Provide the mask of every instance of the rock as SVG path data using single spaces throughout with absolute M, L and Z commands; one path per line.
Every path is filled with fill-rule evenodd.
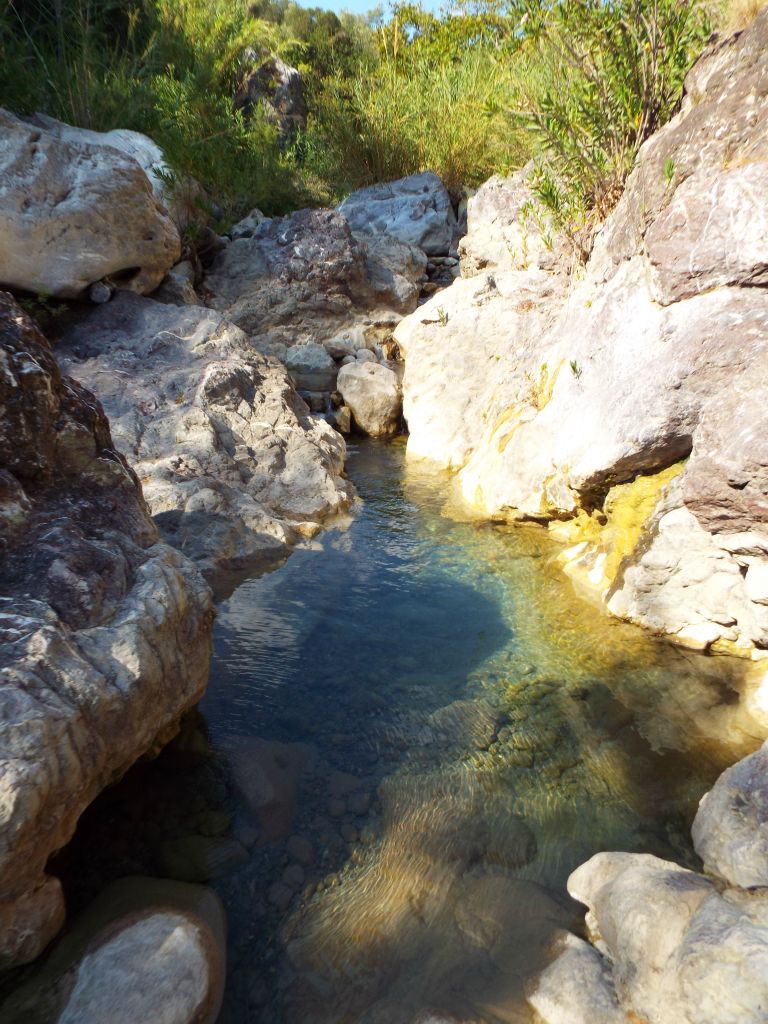
M 610 965 L 591 945 L 569 933 L 565 933 L 558 941 L 555 955 L 551 964 L 537 979 L 528 995 L 528 1002 L 545 1024 L 629 1024 L 629 1019 L 619 1006 L 614 988 Z
M 229 236 L 232 240 L 251 237 L 262 222 L 268 219 L 258 208 L 254 208 L 249 214 L 231 227 L 228 232 Z
M 387 367 L 373 362 L 358 362 L 341 367 L 339 372 L 337 386 L 352 414 L 356 427 L 362 432 L 371 436 L 391 436 L 398 433 L 402 403 L 400 385 L 397 374 Z
M 345 451 L 343 439 L 327 424 L 312 418 L 294 391 L 282 367 L 253 351 L 239 329 L 211 310 L 194 307 L 175 307 L 121 292 L 111 303 L 94 311 L 66 334 L 57 347 L 63 367 L 95 390 L 109 414 L 118 448 L 131 460 L 143 484 L 150 509 L 167 540 L 195 559 L 207 574 L 264 563 L 284 552 L 308 522 L 316 523 L 346 506 L 350 494 L 341 476 Z
M 618 1001 L 630 1021 L 638 1018 L 653 1024 L 727 1024 L 736 1020 L 757 1024 L 763 1017 L 768 991 L 768 898 L 764 891 L 725 890 L 722 894 L 711 880 L 649 855 L 608 853 L 598 854 L 572 874 L 567 887 L 573 896 L 589 906 L 587 922 L 598 945 L 610 957 Z
M 195 271 L 191 262 L 185 260 L 175 265 L 168 273 L 158 289 L 151 296 L 157 301 L 180 306 L 188 305 L 197 306 L 201 304 L 194 287 L 195 281 Z
M 60 298 L 79 298 L 93 284 L 104 279 L 123 288 L 145 293 L 154 290 L 181 253 L 179 234 L 164 207 L 160 204 L 145 173 L 135 159 L 108 145 L 60 137 L 57 130 L 40 129 L 0 108 L 0 284 Z
M 225 749 L 234 781 L 243 798 L 258 819 L 264 840 L 269 842 L 287 837 L 290 833 L 295 815 L 298 787 L 305 760 L 305 749 L 296 744 L 286 744 L 245 736 L 236 736 L 228 739 L 225 745 Z
M 364 245 L 366 256 L 366 267 L 375 305 L 389 306 L 403 313 L 409 313 L 416 309 L 425 276 L 426 257 L 421 249 L 388 235 L 369 235 L 355 228 L 355 238 Z
M 306 838 L 296 835 L 289 837 L 286 848 L 289 857 L 304 867 L 311 867 L 314 862 L 314 851 L 311 843 Z
M 20 935 L 15 925 L 0 938 L 0 959 L 5 965 L 35 956 L 61 921 L 62 904 L 56 883 L 44 880 L 48 858 L 71 838 L 80 814 L 103 788 L 118 779 L 139 757 L 156 750 L 173 735 L 184 712 L 199 700 L 206 685 L 211 647 L 211 595 L 195 567 L 178 552 L 159 542 L 135 476 L 114 444 L 99 401 L 75 381 L 62 376 L 46 341 L 9 296 L 0 294 L 0 513 L 4 544 L 0 545 L 0 677 L 0 717 L 5 724 L 0 739 L 0 787 L 4 795 L 0 817 L 0 907 L 4 921 L 21 920 L 38 935 Z
M 376 355 L 371 351 L 367 349 L 358 349 L 355 354 L 356 363 L 377 362 Z
M 277 125 L 280 139 L 283 144 L 290 142 L 306 125 L 307 108 L 304 96 L 303 80 L 299 71 L 272 53 L 266 60 L 255 48 L 247 47 L 240 61 L 247 67 L 235 96 L 234 104 L 235 110 L 242 110 L 245 116 L 249 118 L 255 106 L 260 106 L 271 120 Z
M 334 390 L 336 386 L 337 368 L 333 359 L 322 345 L 310 343 L 309 344 L 292 346 L 287 352 L 285 364 L 296 387 L 320 392 L 325 391 L 329 392 Z
M 478 219 L 463 245 L 467 273 L 493 266 L 440 292 L 399 324 L 394 337 L 406 360 L 403 385 L 409 456 L 429 459 L 458 473 L 460 493 L 477 516 L 550 521 L 565 544 L 562 560 L 568 574 L 614 613 L 695 648 L 716 647 L 749 655 L 768 644 L 768 606 L 764 602 L 768 560 L 761 546 L 750 556 L 728 547 L 727 536 L 747 532 L 768 538 L 768 289 L 754 286 L 766 273 L 766 212 L 758 197 L 768 190 L 768 101 L 768 17 L 761 13 L 750 27 L 704 56 L 688 79 L 689 97 L 679 114 L 643 146 L 623 197 L 597 237 L 583 280 L 569 279 L 554 259 L 545 271 L 537 260 L 521 270 L 498 264 L 504 239 L 526 231 L 522 181 L 492 182 L 473 199 Z
M 0 1008 L 0 1015 L 7 1024 L 93 1024 L 106 1021 L 124 1024 L 150 1020 L 169 1024 L 213 1024 L 219 1014 L 224 990 L 226 943 L 226 928 L 223 909 L 217 895 L 199 886 L 137 877 L 111 883 L 72 926 L 47 959 Z
M 354 234 L 364 236 L 390 236 L 400 242 L 418 249 L 429 255 L 448 254 L 456 227 L 456 219 L 449 195 L 437 175 L 430 172 L 424 172 L 388 183 L 375 185 L 355 191 L 342 202 L 338 209 L 347 220 Z
M 45 875 L 40 885 L 14 901 L 0 903 L 0 925 L 1 947 L 0 966 L 29 963 L 38 957 L 63 926 L 65 918 L 65 903 L 59 880 Z
M 694 847 L 704 863 L 706 870 L 723 878 L 730 884 L 743 887 L 768 886 L 768 744 L 764 744 L 758 751 L 743 759 L 723 773 L 709 792 L 702 798 L 692 829 Z
M 288 866 L 283 873 L 282 877 L 282 881 L 292 889 L 297 892 L 304 885 L 305 874 L 303 869 L 297 862 Z
M 88 294 L 90 301 L 96 304 L 102 304 L 109 301 L 112 297 L 113 291 L 110 287 L 103 282 L 97 282 L 90 287 Z
M 189 882 L 203 882 L 229 874 L 245 863 L 249 857 L 247 851 L 241 843 L 234 839 L 192 835 L 163 842 L 160 849 L 160 862 L 164 873 L 174 879 Z
M 531 168 L 527 167 L 507 178 L 495 176 L 484 183 L 467 202 L 467 232 L 459 244 L 462 277 L 471 277 L 488 270 L 508 271 L 523 270 L 536 265 L 537 256 L 546 248 L 545 240 L 555 233 L 544 210 L 538 205 L 527 184 L 527 178 Z
M 333 359 L 341 360 L 348 356 L 354 356 L 356 352 L 367 347 L 364 329 L 359 325 L 341 332 L 324 343 L 325 349 Z
M 270 902 L 281 912 L 286 911 L 290 905 L 294 897 L 294 890 L 289 886 L 282 882 L 277 882 L 270 887 L 268 897 Z
M 272 346 L 332 342 L 341 332 L 355 332 L 377 317 L 373 307 L 380 303 L 388 310 L 407 312 L 415 307 L 414 291 L 403 282 L 420 276 L 418 261 L 409 247 L 393 244 L 369 245 L 356 239 L 343 215 L 331 210 L 301 210 L 289 217 L 266 220 L 257 226 L 250 237 L 236 238 L 214 259 L 205 282 L 213 307 L 223 312 L 249 335 L 261 352 Z M 399 267 L 392 263 L 396 254 L 404 261 Z

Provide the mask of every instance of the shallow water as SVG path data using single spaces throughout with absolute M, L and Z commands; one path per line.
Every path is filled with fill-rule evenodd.
M 405 445 L 368 442 L 351 449 L 348 469 L 362 500 L 350 522 L 324 532 L 270 574 L 244 582 L 220 609 L 211 682 L 198 718 L 162 758 L 138 770 L 87 816 L 75 844 L 59 863 L 72 903 L 85 902 L 104 879 L 133 871 L 173 874 L 162 844 L 192 834 L 235 837 L 251 850 L 247 861 L 212 882 L 224 900 L 230 923 L 229 978 L 223 1020 L 235 1024 L 409 1024 L 429 1017 L 466 1022 L 528 1022 L 524 988 L 544 963 L 559 928 L 581 928 L 580 910 L 566 898 L 565 882 L 571 869 L 602 848 L 643 851 L 695 865 L 687 833 L 698 799 L 723 768 L 759 744 L 759 730 L 741 708 L 738 663 L 677 650 L 607 616 L 578 597 L 555 563 L 557 548 L 542 528 L 477 524 L 446 515 L 447 478 L 405 462 Z

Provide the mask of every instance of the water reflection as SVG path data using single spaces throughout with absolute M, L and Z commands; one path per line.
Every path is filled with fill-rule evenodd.
M 580 915 L 563 890 L 569 870 L 599 849 L 643 850 L 692 864 L 688 828 L 699 797 L 724 766 L 759 745 L 761 730 L 740 703 L 741 665 L 679 651 L 609 618 L 574 595 L 555 563 L 556 550 L 543 529 L 461 522 L 461 510 L 446 503 L 447 478 L 404 463 L 404 447 L 370 442 L 353 451 L 348 468 L 363 500 L 350 524 L 322 535 L 269 575 L 245 582 L 220 609 L 211 685 L 202 705 L 207 727 L 194 726 L 133 785 L 140 810 L 122 788 L 109 820 L 134 822 L 127 844 L 132 862 L 146 872 L 173 873 L 167 846 L 194 832 L 247 849 L 247 857 L 211 872 L 230 916 L 230 968 L 224 1021 L 234 1024 L 425 1024 L 429 1020 L 487 1024 L 530 1021 L 523 993 L 559 928 L 580 928 Z M 106 830 L 97 816 L 86 846 L 92 859 Z M 94 875 L 117 874 L 119 868 L 101 863 Z

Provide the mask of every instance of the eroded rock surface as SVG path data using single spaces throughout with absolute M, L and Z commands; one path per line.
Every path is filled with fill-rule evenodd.
M 38 127 L 0 109 L 0 284 L 53 297 L 78 298 L 94 283 L 106 277 L 125 288 L 144 293 L 155 289 L 180 255 L 180 236 L 137 157 L 143 159 L 146 154 L 131 152 L 122 132 L 119 140 L 54 123 L 50 128 Z
M 142 483 L 149 507 L 166 539 L 198 562 L 206 572 L 240 568 L 280 554 L 301 536 L 314 532 L 325 517 L 346 507 L 350 496 L 343 477 L 344 441 L 328 424 L 311 417 L 278 362 L 254 351 L 241 330 L 212 310 L 195 307 L 174 307 L 121 292 L 110 304 L 96 309 L 56 346 L 63 367 L 94 390 L 108 413 L 117 446 L 134 467 Z
M 211 645 L 212 612 L 209 590 L 193 563 L 160 541 L 135 476 L 114 444 L 103 409 L 93 394 L 61 373 L 45 339 L 7 294 L 0 299 L 0 626 L 0 716 L 4 725 L 0 740 L 0 965 L 29 961 L 39 953 L 62 922 L 63 906 L 60 888 L 43 874 L 48 857 L 68 841 L 84 808 L 138 758 L 172 735 L 182 713 L 199 699 L 206 685 Z
M 338 389 L 352 414 L 355 424 L 361 432 L 374 437 L 392 436 L 399 431 L 402 402 L 399 378 L 394 369 L 372 361 L 356 362 L 342 367 L 338 377 Z
M 463 265 L 477 275 L 457 282 L 400 324 L 394 335 L 405 357 L 404 412 L 410 434 L 409 453 L 455 469 L 465 500 L 483 516 L 572 522 L 557 531 L 569 546 L 563 557 L 568 571 L 616 613 L 691 646 L 752 652 L 768 646 L 766 542 L 768 538 L 768 299 L 765 240 L 768 235 L 764 197 L 768 189 L 768 13 L 762 13 L 746 31 L 714 46 L 690 72 L 682 111 L 644 146 L 623 198 L 598 237 L 583 280 L 568 278 L 551 259 L 518 259 L 530 222 L 520 178 L 488 183 L 471 204 Z

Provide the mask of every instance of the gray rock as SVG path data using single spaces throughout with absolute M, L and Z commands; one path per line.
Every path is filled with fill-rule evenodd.
M 230 238 L 234 240 L 251 237 L 259 226 L 261 224 L 268 219 L 258 208 L 254 208 L 248 215 L 239 221 L 230 228 L 228 233 Z
M 179 306 L 188 305 L 197 306 L 201 305 L 200 300 L 195 290 L 195 271 L 191 261 L 182 261 L 171 268 L 158 289 L 151 296 L 157 301 Z
M 234 99 L 235 109 L 242 110 L 247 118 L 251 115 L 255 107 L 260 107 L 271 121 L 277 125 L 280 139 L 285 144 L 292 140 L 298 131 L 306 126 L 307 107 L 304 95 L 303 79 L 298 69 L 288 64 L 276 55 L 272 54 L 265 61 L 259 49 L 248 47 L 240 59 L 245 69 Z
M 743 759 L 723 773 L 709 792 L 702 799 L 691 831 L 696 851 L 704 863 L 706 870 L 719 876 L 732 885 L 744 887 L 757 886 L 768 886 L 768 744 L 764 744 L 757 752 Z
M 318 392 L 329 392 L 334 390 L 336 386 L 337 368 L 333 358 L 329 355 L 324 346 L 314 343 L 293 346 L 287 350 L 285 364 L 296 387 Z
M 279 364 L 256 353 L 238 329 L 210 309 L 171 306 L 123 293 L 68 332 L 57 348 L 63 367 L 94 388 L 110 415 L 117 446 L 134 464 L 153 515 L 168 541 L 195 559 L 208 574 L 275 559 L 301 535 L 325 517 L 345 507 L 349 499 L 347 485 L 341 476 L 345 451 L 343 439 L 329 425 L 312 418 Z
M 399 379 L 395 371 L 375 362 L 358 362 L 343 366 L 338 375 L 338 388 L 351 412 L 357 429 L 371 436 L 391 436 L 398 432 L 402 402 Z
M 361 236 L 390 236 L 400 242 L 418 249 L 429 255 L 440 255 L 448 253 L 456 227 L 456 219 L 449 195 L 440 179 L 432 172 L 424 172 L 391 182 L 357 190 L 344 200 L 338 209 L 348 221 L 354 233 Z
M 180 236 L 168 213 L 155 196 L 150 181 L 137 161 L 106 142 L 84 141 L 31 125 L 0 109 L 0 284 L 56 297 L 79 298 L 93 283 L 106 278 L 121 287 L 145 293 L 155 289 L 180 254 Z
M 4 965 L 33 959 L 62 921 L 63 904 L 58 884 L 44 878 L 48 857 L 67 843 L 83 810 L 104 787 L 118 779 L 139 757 L 156 749 L 173 735 L 184 712 L 200 699 L 207 680 L 212 621 L 210 592 L 195 567 L 178 552 L 160 543 L 135 476 L 114 444 L 103 409 L 95 397 L 75 381 L 62 376 L 47 343 L 9 296 L 0 295 L 0 515 L 5 528 L 0 553 L 0 717 L 5 725 L 0 736 L 0 785 L 5 795 L 0 833 L 0 960 Z

